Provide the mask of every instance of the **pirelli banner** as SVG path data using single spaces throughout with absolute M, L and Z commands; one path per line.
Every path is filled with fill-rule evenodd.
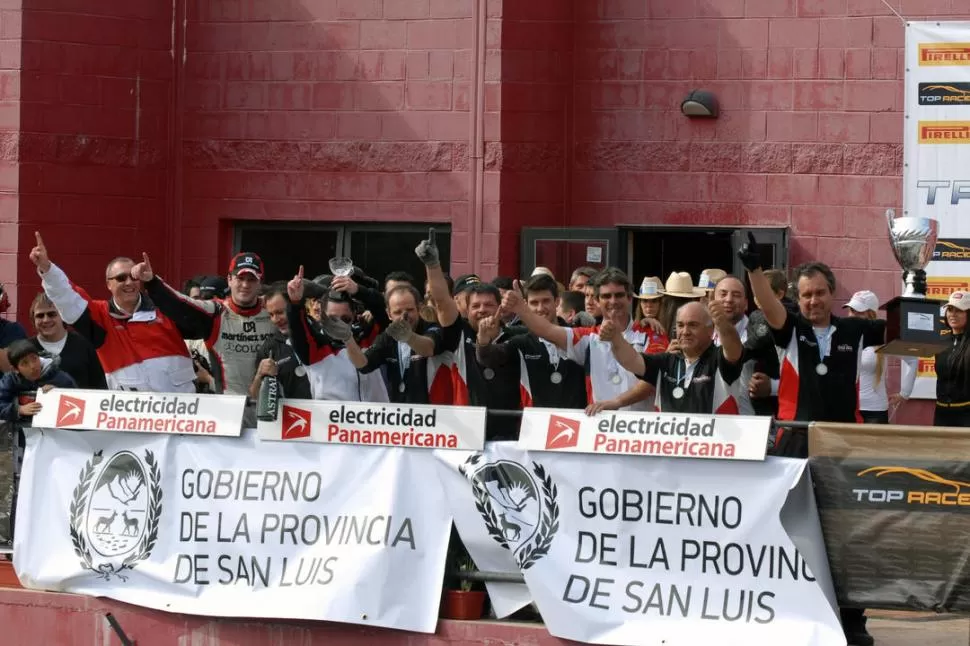
M 905 215 L 933 218 L 939 222 L 938 240 L 932 261 L 927 268 L 928 297 L 945 301 L 952 291 L 970 289 L 970 149 L 970 22 L 906 22 L 906 50 L 903 193 Z M 913 397 L 935 399 L 935 374 L 933 358 L 925 358 L 920 361 Z
M 839 603 L 862 607 L 911 609 L 920 608 L 942 612 L 965 612 L 970 610 L 970 561 L 966 558 L 967 540 L 970 530 L 970 429 L 866 425 L 813 424 L 809 432 L 810 463 L 829 561 Z

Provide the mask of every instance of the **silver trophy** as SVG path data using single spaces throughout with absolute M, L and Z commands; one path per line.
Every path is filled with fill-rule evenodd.
M 904 290 L 902 296 L 894 298 L 883 306 L 887 313 L 886 345 L 878 350 L 886 354 L 923 357 L 932 356 L 944 348 L 945 344 L 940 334 L 941 330 L 939 303 L 926 299 L 927 285 L 925 268 L 932 259 L 936 246 L 938 231 L 938 222 L 934 219 L 908 216 L 896 218 L 894 209 L 887 209 L 886 214 L 891 248 L 903 272 Z
M 933 219 L 917 217 L 895 217 L 895 210 L 890 208 L 886 212 L 891 247 L 898 262 L 903 270 L 904 289 L 902 297 L 926 298 L 926 276 L 925 269 L 931 260 L 936 246 L 938 231 L 938 221 Z

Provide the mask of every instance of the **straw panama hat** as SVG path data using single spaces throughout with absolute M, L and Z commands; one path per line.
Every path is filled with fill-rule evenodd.
M 545 275 L 550 277 L 555 278 L 553 272 L 549 268 L 542 266 L 536 266 L 532 272 L 530 277 L 535 277 L 539 275 Z
M 635 298 L 642 300 L 650 300 L 662 298 L 664 291 L 664 286 L 659 277 L 645 277 L 640 286 L 639 291 Z
M 672 272 L 668 278 L 665 285 L 664 294 L 670 296 L 686 298 L 695 298 L 705 296 L 707 292 L 705 289 L 694 287 L 692 278 L 688 272 Z
M 714 289 L 717 283 L 728 275 L 727 272 L 721 269 L 704 269 L 701 273 L 698 280 L 698 287 L 705 290 L 709 291 Z

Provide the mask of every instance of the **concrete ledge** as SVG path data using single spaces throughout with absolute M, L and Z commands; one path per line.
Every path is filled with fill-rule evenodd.
M 66 594 L 13 589 L 0 589 L 0 642 L 6 646 L 34 646 L 41 643 L 56 646 L 114 646 L 119 642 L 104 617 L 109 612 L 116 618 L 127 635 L 139 646 L 258 646 L 264 644 L 275 646 L 463 646 L 563 646 L 577 643 L 550 636 L 541 624 L 488 621 L 465 622 L 440 620 L 436 634 L 432 635 L 325 622 L 285 621 L 272 622 L 260 619 L 226 619 L 167 613 L 104 599 Z

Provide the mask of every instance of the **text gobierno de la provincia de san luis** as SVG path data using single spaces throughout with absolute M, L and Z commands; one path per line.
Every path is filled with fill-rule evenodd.
M 564 586 L 562 601 L 608 611 L 618 608 L 627 614 L 690 618 L 703 620 L 767 624 L 775 619 L 776 592 L 771 589 L 771 582 L 784 580 L 814 582 L 815 578 L 803 556 L 792 546 L 730 541 L 726 542 L 685 537 L 672 540 L 657 536 L 648 537 L 637 531 L 637 526 L 647 524 L 694 528 L 695 535 L 705 528 L 733 531 L 742 526 L 744 511 L 739 497 L 682 492 L 585 487 L 578 489 L 578 511 L 583 518 L 593 521 L 609 521 L 614 532 L 603 532 L 585 528 L 577 533 L 574 563 L 617 570 L 630 576 L 642 571 L 642 576 L 623 581 L 617 575 L 587 576 L 576 573 L 570 574 Z M 731 585 L 731 578 L 749 583 Z M 668 582 L 674 576 L 682 582 Z M 752 579 L 763 586 L 751 586 Z
M 179 516 L 179 542 L 187 545 L 177 557 L 173 583 L 201 585 L 242 585 L 252 588 L 327 585 L 335 581 L 340 558 L 335 552 L 366 549 L 402 549 L 413 552 L 418 550 L 419 542 L 412 519 L 384 514 L 343 514 L 335 515 L 304 513 L 299 508 L 318 509 L 324 501 L 322 475 L 315 471 L 279 471 L 184 469 L 181 475 L 180 495 L 184 505 Z M 188 510 L 191 504 L 210 505 L 214 502 L 253 503 L 262 505 L 287 502 L 295 511 L 225 511 L 225 504 L 217 510 Z M 253 546 L 248 553 L 244 546 Z

